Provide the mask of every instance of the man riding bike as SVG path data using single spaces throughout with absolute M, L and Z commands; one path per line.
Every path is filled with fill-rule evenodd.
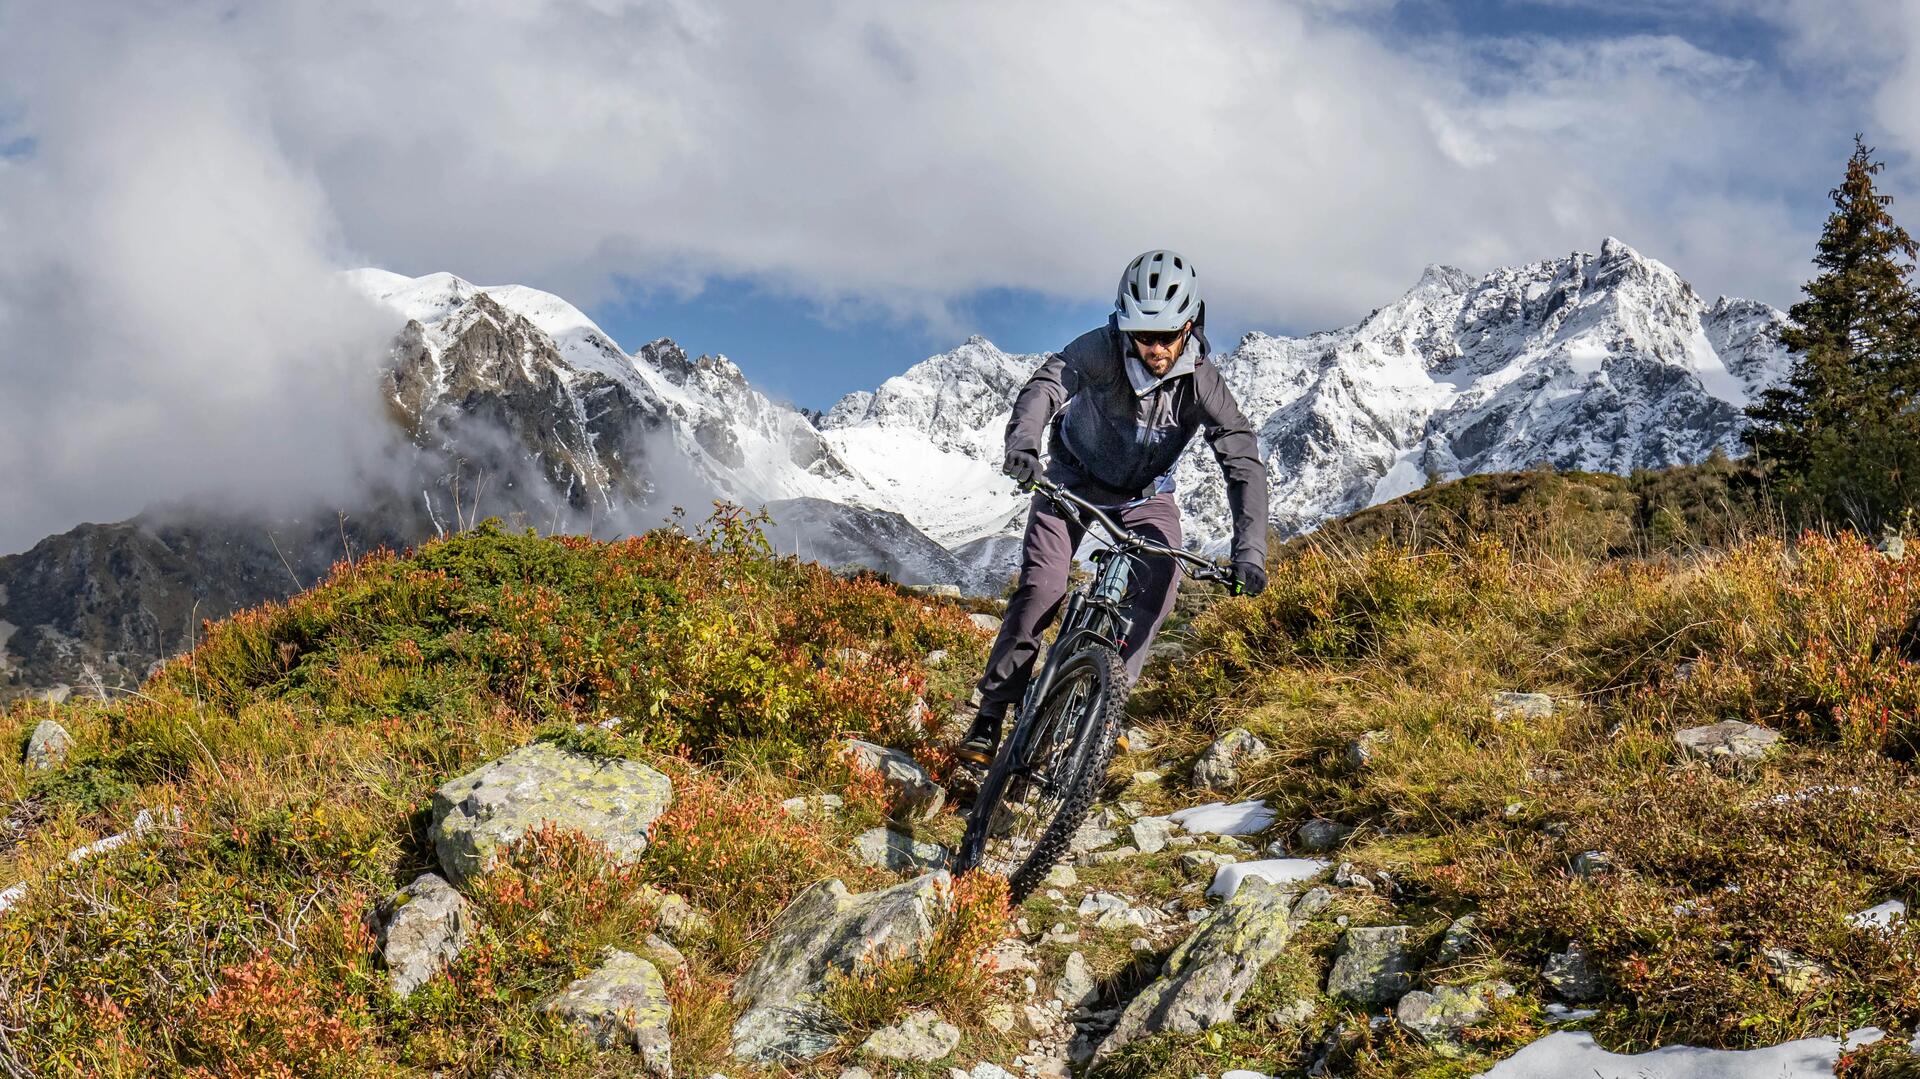
M 1006 432 L 1003 471 L 1025 487 L 1041 475 L 1101 507 L 1126 528 L 1178 549 L 1182 543 L 1180 513 L 1173 494 L 1175 465 L 1194 434 L 1202 429 L 1227 480 L 1227 496 L 1234 523 L 1233 582 L 1236 594 L 1257 595 L 1266 587 L 1267 480 L 1252 430 L 1216 368 L 1206 359 L 1205 314 L 1192 263 L 1172 251 L 1154 249 L 1135 258 L 1121 276 L 1114 313 L 1107 324 L 1081 335 L 1039 367 L 1018 394 Z M 1037 656 L 1039 635 L 1055 616 L 1065 594 L 1071 560 L 1085 529 L 1061 516 L 1051 500 L 1035 495 L 1024 535 L 1019 579 L 978 686 L 981 705 L 955 755 L 976 765 L 991 762 L 1007 711 L 1022 695 Z M 1179 574 L 1171 557 L 1146 558 L 1133 578 L 1131 632 L 1121 651 L 1129 680 L 1138 680 L 1153 637 L 1173 606 Z M 1043 469 L 1040 455 L 1042 430 L 1047 431 L 1050 459 Z

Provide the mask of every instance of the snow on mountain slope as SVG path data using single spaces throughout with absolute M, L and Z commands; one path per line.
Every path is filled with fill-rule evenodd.
M 1535 465 L 1619 472 L 1697 461 L 1717 449 L 1739 453 L 1744 407 L 1791 366 L 1777 335 L 1787 318 L 1766 304 L 1723 297 L 1709 307 L 1672 269 L 1608 238 L 1598 254 L 1578 253 L 1476 276 L 1453 267 L 1430 266 L 1410 291 L 1352 326 L 1295 339 L 1250 332 L 1216 363 L 1256 430 L 1269 475 L 1273 525 L 1287 535 L 1442 478 Z M 1043 356 L 1007 354 L 980 336 L 918 363 L 871 391 L 850 393 L 817 418 L 764 397 L 725 356 L 692 357 L 664 338 L 627 354 L 578 309 L 555 296 L 522 286 L 478 287 L 446 273 L 414 278 L 365 269 L 350 277 L 405 321 L 397 367 L 414 373 L 389 388 L 418 431 L 434 416 L 487 414 L 507 427 L 573 504 L 597 499 L 610 509 L 659 496 L 663 476 L 682 472 L 716 495 L 751 504 L 786 502 L 815 522 L 829 519 L 823 501 L 869 512 L 877 535 L 911 527 L 957 556 L 952 562 L 916 555 L 908 572 L 965 572 L 985 588 L 1009 571 L 1027 501 L 998 470 L 1010 404 Z M 1218 553 L 1231 538 L 1224 484 L 1203 440 L 1197 439 L 1177 469 L 1177 489 L 1191 544 Z M 858 513 L 832 520 L 843 537 L 860 527 Z M 512 379 L 497 356 L 512 355 Z

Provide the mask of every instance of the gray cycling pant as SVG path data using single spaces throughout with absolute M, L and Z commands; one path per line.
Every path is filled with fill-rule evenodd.
M 1085 531 L 1060 516 L 1051 499 L 1035 494 L 1023 540 L 1019 580 L 990 653 L 985 672 L 978 684 L 981 715 L 996 715 L 1019 702 L 1031 676 L 1039 648 L 1039 635 L 1055 617 L 1065 596 L 1072 557 Z M 1136 558 L 1128 592 L 1131 626 L 1121 651 L 1129 681 L 1137 681 L 1146 661 L 1151 641 L 1173 607 L 1180 577 L 1175 560 L 1166 557 Z M 1183 543 L 1179 510 L 1171 493 L 1160 493 L 1135 506 L 1107 510 L 1107 515 L 1129 530 L 1177 549 Z

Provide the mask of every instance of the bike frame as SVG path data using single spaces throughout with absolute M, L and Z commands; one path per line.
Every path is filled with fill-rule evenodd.
M 1123 607 L 1135 557 L 1167 556 L 1195 568 L 1197 579 L 1227 580 L 1227 568 L 1185 551 L 1161 544 L 1128 531 L 1096 506 L 1050 481 L 1037 480 L 1033 486 L 1052 500 L 1064 516 L 1084 529 L 1088 518 L 1100 525 L 1111 545 L 1092 554 L 1098 569 L 1091 582 L 1073 593 L 1039 675 L 1031 679 L 1022 698 L 1019 714 L 1008 742 L 1022 746 L 1037 713 L 1038 703 L 1045 699 L 1061 661 L 1089 642 L 1121 649 L 1133 626 Z

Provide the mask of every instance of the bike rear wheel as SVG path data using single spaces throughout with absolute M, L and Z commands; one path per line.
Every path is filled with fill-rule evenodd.
M 1107 645 L 1089 645 L 1063 661 L 1025 734 L 1009 739 L 982 782 L 970 814 L 957 870 L 980 868 L 1008 877 L 1011 901 L 1018 904 L 1037 887 L 1066 850 L 1096 798 L 1122 728 L 1129 685 L 1119 653 Z

